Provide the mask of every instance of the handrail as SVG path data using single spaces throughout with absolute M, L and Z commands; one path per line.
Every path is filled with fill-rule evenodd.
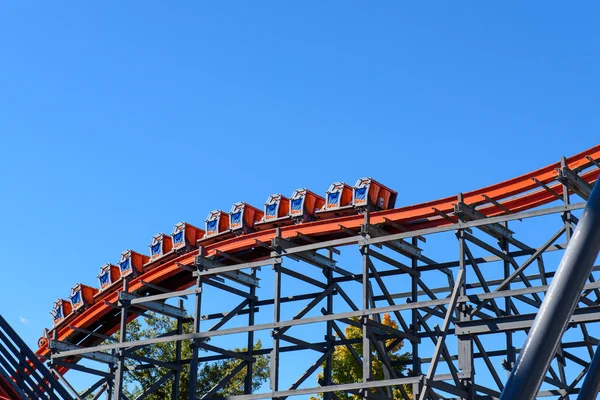
M 0 314 L 0 395 L 4 389 L 7 395 L 17 399 L 31 399 L 46 398 L 52 400 L 72 400 L 72 397 L 51 372 L 38 358 L 36 354 L 31 350 Z

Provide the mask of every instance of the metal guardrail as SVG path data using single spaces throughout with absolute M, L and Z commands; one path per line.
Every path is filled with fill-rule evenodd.
M 75 399 L 53 374 L 38 358 L 0 314 L 0 379 L 8 391 L 24 400 L 29 399 L 70 400 Z

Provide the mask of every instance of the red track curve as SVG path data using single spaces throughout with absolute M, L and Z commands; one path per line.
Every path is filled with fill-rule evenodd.
M 552 193 L 538 186 L 534 178 L 543 183 L 560 195 L 563 191 L 563 186 L 558 180 L 557 168 L 561 167 L 560 163 L 555 163 L 530 173 L 499 183 L 463 194 L 463 203 L 478 206 L 478 211 L 489 217 L 506 214 L 505 208 L 513 212 L 519 212 L 535 208 L 556 200 Z M 119 287 L 110 292 L 105 292 L 96 303 L 80 314 L 71 314 L 56 327 L 58 340 L 84 346 L 91 346 L 103 341 L 96 337 L 83 334 L 72 328 L 81 328 L 108 335 L 115 333 L 119 326 L 118 310 L 106 303 L 117 303 Z M 450 225 L 450 221 L 439 216 L 434 209 L 452 215 L 454 205 L 457 201 L 457 196 L 452 196 L 424 203 L 371 213 L 370 224 L 385 224 L 387 220 L 403 225 L 408 231 Z M 177 264 L 192 265 L 198 250 L 193 250 L 154 268 L 128 283 L 130 292 L 138 291 L 145 288 L 141 281 L 160 285 L 171 290 L 179 290 L 195 285 L 195 279 L 190 272 L 180 268 Z M 282 227 L 281 234 L 284 238 L 296 237 L 299 233 L 313 238 L 319 241 L 325 241 L 345 236 L 348 228 L 357 233 L 365 218 L 359 214 Z M 275 228 L 228 239 L 205 246 L 205 255 L 214 255 L 219 251 L 234 254 L 256 247 L 257 241 L 270 243 L 275 234 Z M 600 161 L 600 144 L 585 151 L 567 159 L 567 165 L 570 169 L 581 171 L 580 177 L 589 183 L 596 182 L 600 173 L 600 168 L 587 169 L 595 165 L 586 157 Z M 244 257 L 249 261 L 258 260 L 265 256 L 265 252 L 254 251 Z M 46 344 L 37 349 L 38 356 L 46 359 L 51 351 Z M 502 208 L 487 201 L 483 195 L 502 203 Z M 390 226 L 388 230 L 394 233 L 394 228 Z M 346 230 L 340 230 L 342 224 Z M 60 369 L 61 374 L 67 369 Z

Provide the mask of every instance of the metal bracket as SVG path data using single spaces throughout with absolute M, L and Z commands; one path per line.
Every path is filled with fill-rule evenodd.
M 588 200 L 592 190 L 591 186 L 572 170 L 565 166 L 558 170 L 558 180 L 562 183 L 569 186 L 570 189 L 582 198 L 587 201 Z
M 273 241 L 273 245 L 281 249 L 281 255 L 288 257 L 297 261 L 302 261 L 323 269 L 328 268 L 337 273 L 344 276 L 354 277 L 354 274 L 342 268 L 337 266 L 337 261 L 329 258 L 314 251 L 306 250 L 308 251 L 296 252 L 290 255 L 284 251 L 298 246 L 291 241 L 278 237 L 272 239 Z
M 216 274 L 221 277 L 226 278 L 240 284 L 250 287 L 259 287 L 259 283 L 260 279 L 239 270 L 234 270 L 228 271 L 217 272 Z M 236 267 L 226 265 L 204 256 L 199 255 L 195 257 L 195 264 L 199 269 L 203 269 L 210 273 L 210 269 L 215 269 L 227 267 Z M 259 263 L 253 263 L 257 266 L 252 266 L 251 263 L 247 263 L 249 268 L 257 268 Z M 247 264 L 237 264 L 244 266 Z M 267 261 L 263 265 L 268 263 Z
M 454 205 L 454 214 L 460 218 L 463 222 L 486 219 L 488 217 L 478 211 L 473 207 L 462 202 L 459 202 Z M 494 237 L 498 239 L 512 239 L 513 234 L 514 232 L 507 228 L 497 223 L 484 226 L 479 226 L 478 228 Z
M 185 309 L 180 308 L 166 304 L 155 301 L 149 301 L 144 297 L 137 296 L 132 294 L 121 291 L 119 294 L 119 302 L 129 302 L 130 306 L 147 310 L 155 312 L 174 318 L 183 318 L 187 315 Z
M 110 341 L 115 342 L 119 342 L 116 338 L 99 333 L 95 332 L 85 329 L 76 327 L 76 326 L 71 325 L 70 324 L 69 329 L 73 329 L 71 330 L 92 336 L 93 336 L 97 337 L 101 339 Z
M 60 351 L 67 351 L 79 349 L 82 349 L 83 347 L 78 346 L 60 341 L 56 340 L 49 340 L 49 348 L 58 352 L 52 354 L 51 358 L 61 358 Z M 81 357 L 101 362 L 108 364 L 115 364 L 118 362 L 118 358 L 114 356 L 98 351 L 96 352 L 85 353 L 80 355 Z
M 193 295 L 201 293 L 202 289 L 200 288 L 194 288 L 190 289 L 172 292 L 146 296 L 140 296 L 134 300 L 131 300 L 130 304 L 132 305 L 156 301 L 161 301 L 175 297 L 179 297 L 187 299 L 187 295 Z
M 418 247 L 407 242 L 403 240 L 395 240 L 388 242 L 384 243 L 385 246 L 390 248 L 398 252 L 407 256 L 411 257 L 422 258 L 422 250 Z M 374 225 L 368 224 L 367 227 L 367 232 L 372 236 L 378 237 L 388 235 L 390 233 L 379 227 Z

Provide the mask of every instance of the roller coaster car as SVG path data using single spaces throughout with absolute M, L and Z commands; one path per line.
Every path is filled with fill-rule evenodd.
M 294 191 L 290 199 L 290 205 L 289 216 L 295 223 L 307 222 L 315 219 L 315 213 L 325 205 L 325 199 L 322 197 L 304 188 L 294 190 Z
M 353 197 L 353 188 L 342 182 L 336 182 L 331 185 L 327 191 L 325 204 L 321 209 L 316 212 L 317 218 L 326 218 L 332 216 L 339 216 L 357 214 L 352 203 Z
M 271 228 L 290 224 L 293 222 L 289 216 L 290 200 L 281 194 L 274 194 L 269 196 L 264 205 L 264 215 L 260 222 L 255 223 L 255 228 L 258 230 Z
M 191 225 L 184 222 L 181 222 L 176 224 L 171 235 L 173 246 L 173 251 L 186 251 L 190 250 L 196 246 L 197 241 L 203 238 L 205 234 L 203 230 Z
M 237 235 L 239 234 L 252 232 L 254 229 L 254 225 L 262 219 L 264 215 L 264 212 L 244 202 L 238 202 L 233 205 L 229 215 L 230 228 L 233 233 Z
M 94 304 L 94 295 L 98 293 L 98 289 L 79 283 L 74 285 L 71 289 L 71 293 L 69 299 L 73 308 L 73 311 L 77 311 L 86 309 L 89 306 Z
M 100 292 L 101 292 L 107 289 L 113 284 L 120 280 L 121 274 L 119 267 L 113 264 L 107 263 L 101 267 L 99 275 L 97 276 L 99 283 L 100 288 Z
M 159 234 L 154 235 L 151 242 L 149 246 L 150 250 L 150 257 L 149 262 L 153 262 L 159 259 L 168 254 L 172 252 L 173 246 L 173 242 L 171 236 L 161 233 L 157 233 Z
M 210 212 L 205 222 L 206 224 L 206 229 L 205 234 L 203 240 L 226 234 L 227 233 L 231 233 L 229 227 L 229 215 L 221 210 L 217 210 Z
M 357 179 L 358 180 L 353 189 L 353 194 L 352 203 L 354 207 L 360 210 L 366 210 L 373 211 L 390 209 L 394 208 L 397 195 L 397 192 L 390 189 L 369 177 Z
M 127 250 L 121 253 L 121 257 L 119 262 L 119 266 L 122 278 L 135 277 L 143 273 L 143 265 L 149 262 L 149 257 L 136 252 L 132 250 Z
M 54 303 L 51 311 L 50 311 L 53 321 L 53 325 L 54 327 L 60 324 L 64 320 L 66 316 L 70 315 L 72 311 L 72 306 L 70 302 L 66 300 L 62 299 L 57 299 Z

